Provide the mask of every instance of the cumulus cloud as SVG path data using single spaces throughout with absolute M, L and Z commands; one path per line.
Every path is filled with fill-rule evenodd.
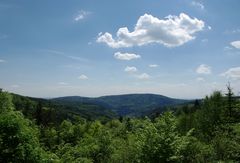
M 201 64 L 196 70 L 197 73 L 200 74 L 211 74 L 211 67 L 207 65 L 203 64 Z
M 227 77 L 228 78 L 229 78 L 233 79 L 238 80 L 240 79 L 240 67 L 233 67 L 235 68 L 231 68 L 229 69 L 225 72 L 220 75 Z
M 127 66 L 124 70 L 125 72 L 134 73 L 132 72 L 137 72 L 137 68 L 133 66 L 131 67 L 132 66 Z
M 131 33 L 127 27 L 123 27 L 118 30 L 115 39 L 111 34 L 107 32 L 103 34 L 104 33 L 99 33 L 97 40 L 97 42 L 102 43 L 106 43 L 109 47 L 114 48 L 129 47 L 136 46 L 140 46 L 152 43 L 156 43 L 161 44 L 168 47 L 173 47 L 180 46 L 195 38 L 194 34 L 199 31 L 203 30 L 205 25 L 203 21 L 196 18 L 192 18 L 185 13 L 181 13 L 179 16 L 169 15 L 164 19 L 160 19 L 151 15 L 147 14 L 140 16 L 137 22 L 133 31 Z
M 232 46 L 238 49 L 240 49 L 240 41 L 234 41 L 230 43 Z
M 79 21 L 85 19 L 90 13 L 90 12 L 82 10 L 78 12 L 80 13 L 74 18 L 75 21 Z
M 149 67 L 151 68 L 155 68 L 159 66 L 156 64 L 150 64 Z
M 144 80 L 149 79 L 150 79 L 151 76 L 150 75 L 146 73 L 143 73 L 139 75 L 136 75 L 137 78 L 140 79 Z
M 83 74 L 79 76 L 78 79 L 83 80 L 87 80 L 89 78 L 85 75 Z
M 115 58 L 121 60 L 128 60 L 137 59 L 141 58 L 141 56 L 133 53 L 126 53 L 116 52 L 114 55 Z
M 191 5 L 199 8 L 202 10 L 206 9 L 205 8 L 205 7 L 201 2 L 193 1 L 192 1 Z

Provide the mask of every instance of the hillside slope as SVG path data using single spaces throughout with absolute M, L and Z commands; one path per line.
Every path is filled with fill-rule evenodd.
M 157 108 L 159 108 L 181 104 L 188 102 L 190 101 L 188 100 L 176 99 L 167 97 L 165 96 L 153 94 L 127 94 L 123 95 L 118 95 L 104 96 L 96 98 L 91 98 L 76 96 L 61 97 L 57 98 L 51 99 L 51 101 L 66 105 L 79 105 L 85 103 L 91 103 L 97 105 L 99 105 L 112 111 L 116 113 L 117 115 L 122 116 L 128 115 L 133 116 L 139 116 L 143 114 L 144 112 L 153 110 Z

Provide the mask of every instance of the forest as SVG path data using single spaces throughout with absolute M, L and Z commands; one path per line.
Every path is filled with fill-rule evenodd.
M 38 100 L 9 93 L 2 90 L 0 92 L 0 162 L 11 162 L 15 163 L 20 162 L 56 162 L 97 163 L 159 163 L 170 162 L 189 163 L 222 162 L 238 162 L 240 159 L 240 99 L 234 95 L 230 86 L 228 86 L 226 95 L 217 90 L 203 99 L 190 103 L 180 105 L 174 109 L 170 106 L 167 110 L 160 113 L 154 113 L 149 116 L 134 117 L 122 116 L 104 116 L 104 112 L 91 119 L 81 115 L 66 112 L 67 108 L 62 107 L 58 105 L 49 104 L 46 100 Z

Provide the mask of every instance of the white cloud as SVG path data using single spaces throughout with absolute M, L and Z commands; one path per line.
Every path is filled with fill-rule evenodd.
M 60 82 L 57 84 L 62 85 L 68 85 L 68 83 L 64 82 Z
M 64 52 L 50 49 L 42 49 L 41 51 L 45 53 L 55 54 L 60 55 L 64 55 Z
M 116 52 L 114 55 L 115 58 L 121 60 L 128 60 L 137 59 L 141 58 L 141 56 L 133 53 L 126 53 Z
M 143 73 L 139 75 L 137 75 L 135 76 L 139 79 L 147 80 L 145 79 L 150 79 L 151 76 L 146 73 Z
M 82 10 L 81 10 L 78 15 L 74 18 L 75 21 L 79 21 L 85 19 L 90 13 L 90 12 Z
M 233 34 L 240 33 L 240 29 L 235 29 L 231 31 Z
M 137 72 L 137 68 L 133 66 L 131 67 L 132 66 L 128 66 L 123 70 L 126 72 L 131 72 L 129 73 Z
M 190 18 L 186 13 L 182 13 L 178 16 L 170 15 L 163 19 L 158 19 L 158 18 L 148 14 L 144 14 L 143 16 L 140 16 L 135 26 L 134 31 L 130 32 L 127 27 L 120 28 L 117 32 L 116 37 L 117 38 L 113 38 L 111 34 L 107 32 L 103 34 L 104 33 L 99 33 L 97 40 L 97 42 L 102 43 L 106 43 L 109 47 L 116 48 L 125 47 L 140 46 L 152 43 L 156 43 L 161 44 L 168 47 L 173 47 L 180 46 L 195 38 L 194 34 L 199 31 L 203 30 L 204 26 L 205 26 L 203 21 L 196 18 Z
M 88 62 L 88 59 L 76 56 L 68 56 L 66 55 L 65 57 L 78 61 L 84 62 Z
M 202 39 L 201 41 L 204 43 L 208 42 L 208 39 Z
M 85 80 L 87 80 L 89 78 L 85 75 L 83 74 L 79 76 L 78 79 Z
M 229 46 L 225 46 L 224 49 L 224 51 L 228 51 L 233 49 L 233 48 Z
M 149 67 L 151 68 L 155 68 L 159 66 L 156 64 L 150 64 Z
M 203 64 L 201 64 L 196 70 L 197 73 L 200 74 L 211 74 L 211 67 L 207 65 Z
M 2 63 L 7 62 L 5 60 L 1 59 L 0 58 L 0 63 Z
M 227 30 L 223 33 L 228 34 L 236 34 L 240 33 L 240 29 L 234 29 L 232 30 Z
M 40 51 L 42 51 L 46 53 L 57 55 L 68 58 L 70 59 L 79 61 L 84 62 L 88 62 L 88 59 L 76 56 L 70 56 L 65 54 L 64 52 L 50 49 L 43 49 Z
M 232 46 L 238 49 L 240 49 L 240 41 L 234 41 L 230 43 Z
M 198 77 L 196 80 L 199 82 L 205 82 L 205 79 L 201 77 Z
M 235 68 L 231 68 L 229 69 L 225 72 L 221 74 L 221 76 L 225 76 L 225 77 L 238 80 L 239 78 L 240 80 L 240 67 L 233 67 Z
M 199 8 L 202 10 L 206 9 L 205 8 L 205 6 L 201 3 L 196 1 L 192 1 L 191 5 Z

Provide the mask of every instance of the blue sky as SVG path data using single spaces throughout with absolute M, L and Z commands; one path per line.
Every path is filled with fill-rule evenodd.
M 168 0 L 146 0 L 116 1 L 104 0 L 100 1 L 86 0 L 71 0 L 67 1 L 59 0 L 43 0 L 39 1 L 27 0 L 0 0 L 0 87 L 8 91 L 30 96 L 41 97 L 52 97 L 73 95 L 88 96 L 96 96 L 131 93 L 154 93 L 179 98 L 198 98 L 203 97 L 215 90 L 225 91 L 227 83 L 230 81 L 236 95 L 240 90 L 240 23 L 239 14 L 240 0 L 201 0 Z

